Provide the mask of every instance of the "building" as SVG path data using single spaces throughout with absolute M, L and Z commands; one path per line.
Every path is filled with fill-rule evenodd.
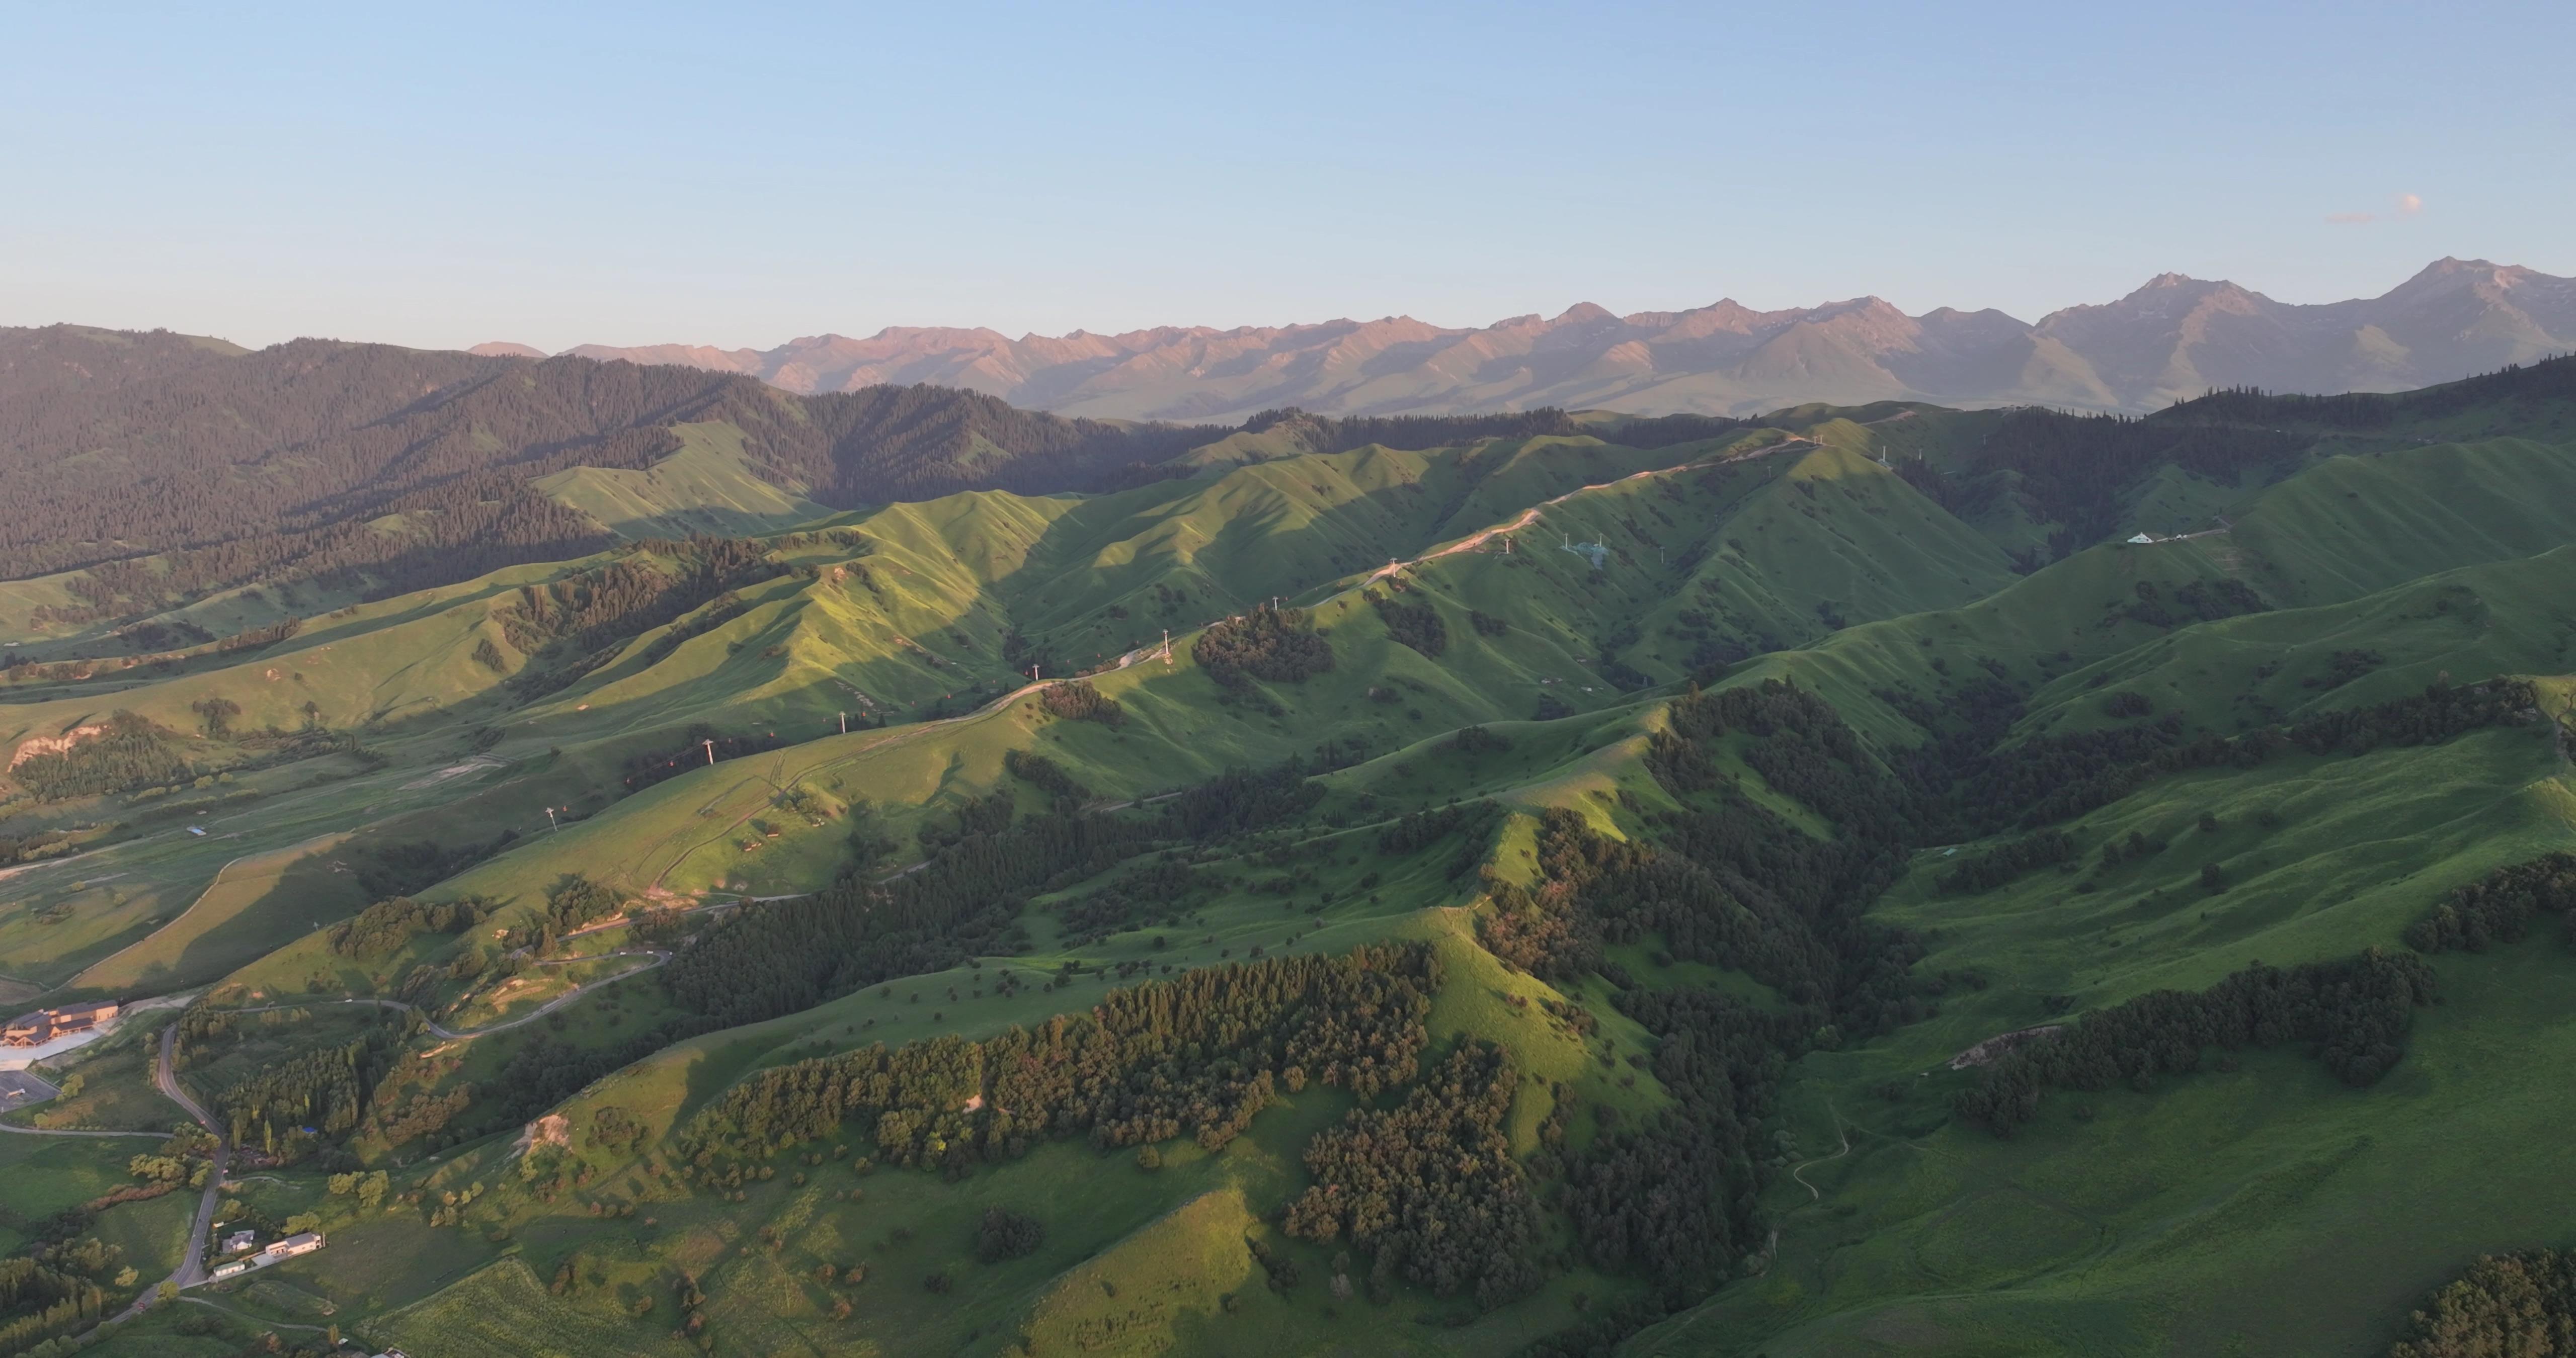
M 237 1260 L 219 1266 L 213 1270 L 210 1276 L 215 1280 L 219 1280 L 235 1276 L 247 1270 L 251 1266 L 247 1260 Z
M 264 1265 L 318 1250 L 325 1244 L 322 1234 L 315 1232 L 304 1232 L 274 1242 L 253 1260 Z
M 232 1234 L 224 1240 L 220 1252 L 226 1254 L 231 1254 L 251 1249 L 256 1243 L 256 1232 L 251 1229 L 243 1229 Z
M 85 1031 L 114 1020 L 121 1011 L 121 1002 L 99 1002 L 36 1011 L 11 1020 L 0 1030 L 0 1045 L 23 1047 L 37 1046 L 69 1034 Z

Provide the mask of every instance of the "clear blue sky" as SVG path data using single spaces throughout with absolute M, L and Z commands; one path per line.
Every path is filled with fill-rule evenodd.
M 2376 294 L 2445 253 L 2576 274 L 2576 4 L 1614 4 L 799 5 L 8 6 L 0 76 L 0 322 L 165 326 L 262 344 L 305 333 L 448 347 L 502 337 L 553 349 L 584 341 L 772 345 L 794 335 L 906 324 L 989 325 L 1011 333 L 1172 323 L 1234 325 L 1400 313 L 1463 325 L 1590 300 L 1624 312 L 1737 300 L 1780 307 L 1874 292 L 1906 308 L 1998 306 L 2023 317 L 2122 294 L 2160 270 L 2229 278 L 2293 302 Z

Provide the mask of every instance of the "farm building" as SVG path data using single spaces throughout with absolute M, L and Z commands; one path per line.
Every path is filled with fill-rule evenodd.
M 100 1002 L 36 1011 L 11 1020 L 0 1031 L 0 1045 L 24 1047 L 41 1045 L 58 1037 L 87 1030 L 114 1019 L 121 1010 L 120 1002 Z
M 274 1242 L 255 1259 L 264 1264 L 316 1251 L 325 1244 L 323 1234 L 316 1232 L 304 1232 Z

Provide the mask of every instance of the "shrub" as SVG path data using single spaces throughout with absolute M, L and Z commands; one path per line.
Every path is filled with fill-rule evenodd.
M 1038 1249 L 1044 1238 L 1043 1227 L 1034 1217 L 995 1206 L 987 1210 L 982 1219 L 975 1245 L 976 1257 L 989 1264 L 1025 1257 Z

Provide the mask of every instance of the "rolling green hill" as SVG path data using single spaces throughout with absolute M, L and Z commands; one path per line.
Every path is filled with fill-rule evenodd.
M 2575 463 L 2562 362 L 2390 398 L 2216 395 L 2137 422 L 1895 405 L 1683 423 L 1550 414 L 1450 424 L 1267 416 L 1080 491 L 993 483 L 863 503 L 762 462 L 748 417 L 678 421 L 655 461 L 556 468 L 533 491 L 604 529 L 588 549 L 191 639 L 12 666 L 0 711 L 0 972 L 53 998 L 179 996 L 131 1037 L 58 1060 L 76 1117 L 160 1106 L 139 1052 L 169 1025 L 177 1078 L 238 1147 L 225 1215 L 327 1231 L 329 1247 L 108 1330 L 99 1352 L 233 1354 L 264 1325 L 319 1323 L 418 1353 L 2385 1354 L 2427 1294 L 2486 1254 L 2571 1244 L 2551 1059 L 2576 1031 L 2560 915 L 2575 905 Z M 107 1204 L 52 1228 L 175 1257 L 179 1214 Z M 54 1196 L 75 1207 L 106 1191 L 74 1156 Z

